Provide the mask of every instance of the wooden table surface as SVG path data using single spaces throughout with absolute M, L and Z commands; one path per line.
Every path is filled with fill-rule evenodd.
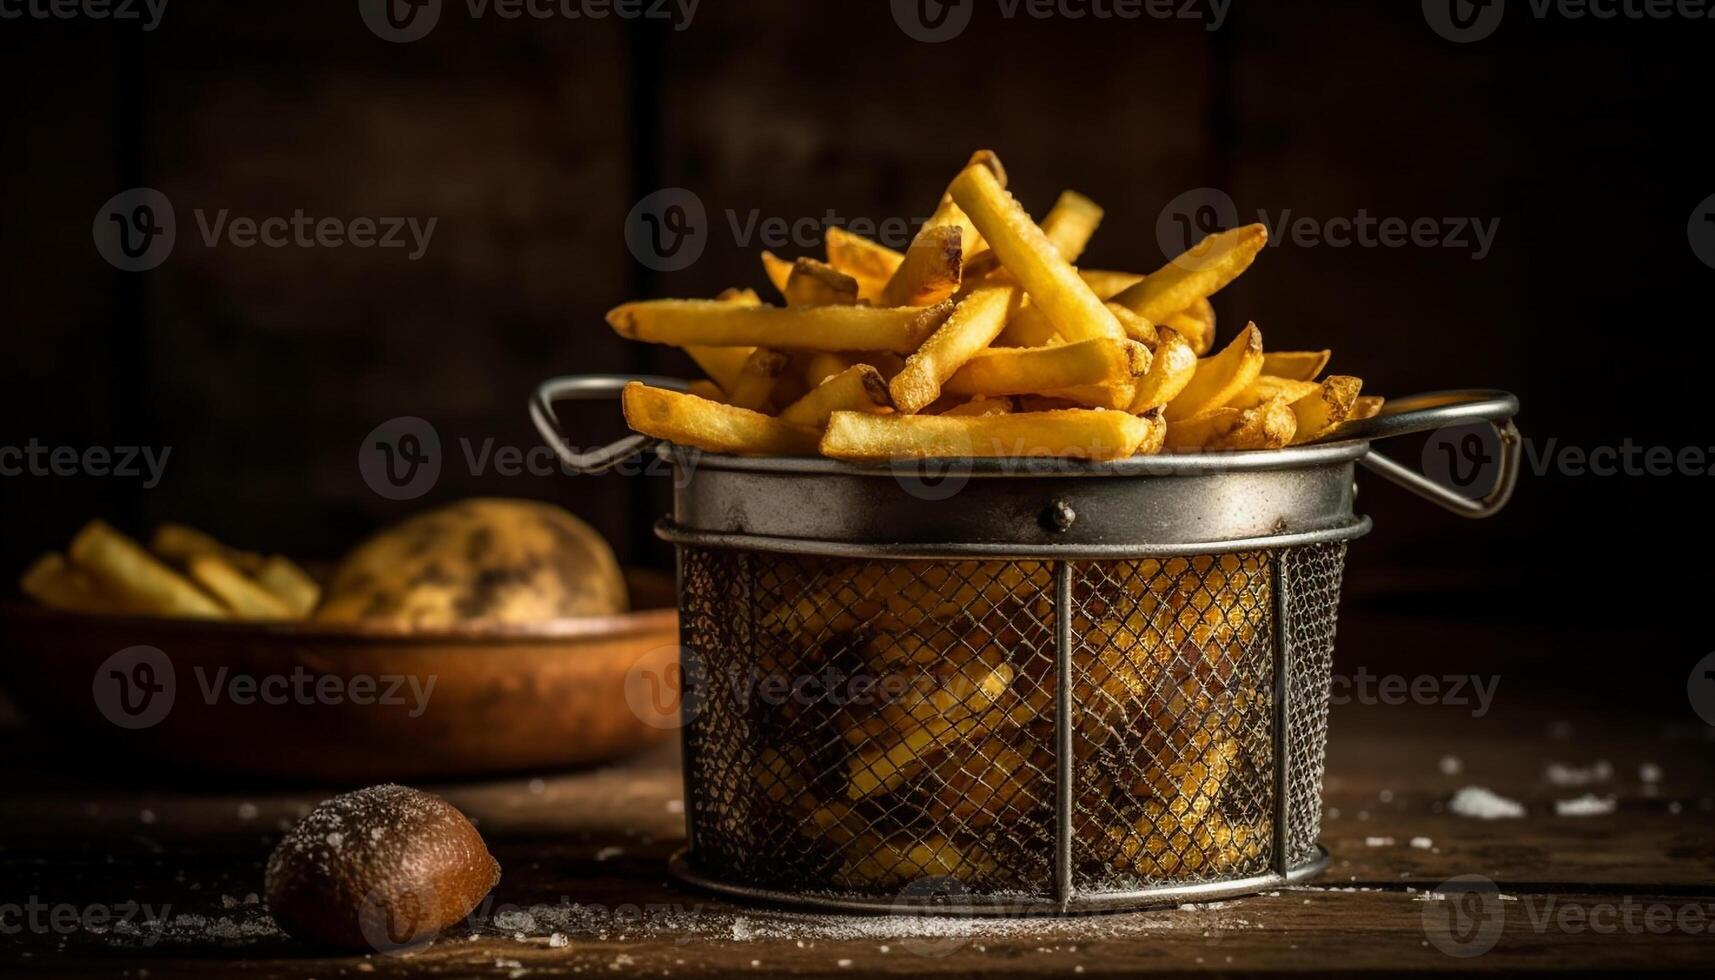
M 1499 699 L 1490 713 L 1474 719 L 1471 706 L 1344 705 L 1335 709 L 1324 831 L 1333 866 L 1314 884 L 1218 904 L 1065 920 L 1019 919 L 933 925 L 907 918 L 810 916 L 736 905 L 670 884 L 663 865 L 683 841 L 681 783 L 671 749 L 583 773 L 431 787 L 475 818 L 505 871 L 480 920 L 413 954 L 331 957 L 284 938 L 257 901 L 265 857 L 282 829 L 322 797 L 316 792 L 127 789 L 70 778 L 31 764 L 21 732 L 0 743 L 11 791 L 0 807 L 0 975 L 165 977 L 530 976 L 635 974 L 662 976 L 885 973 L 943 975 L 1214 971 L 1684 969 L 1715 965 L 1715 739 L 1689 708 L 1621 722 L 1614 716 L 1548 711 Z M 1526 805 L 1522 819 L 1479 820 L 1449 812 L 1450 796 L 1467 785 L 1483 785 Z M 166 925 L 155 931 L 103 924 L 100 914 L 147 907 Z M 1616 800 L 1613 813 L 1559 816 L 1554 803 L 1588 794 Z M 1552 763 L 1589 771 L 1588 787 L 1549 777 Z M 1469 893 L 1455 878 L 1475 875 L 1493 891 Z

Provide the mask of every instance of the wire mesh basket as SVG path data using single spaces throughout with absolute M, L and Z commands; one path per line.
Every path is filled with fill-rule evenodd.
M 1371 526 L 1353 511 L 1358 462 L 1466 516 L 1487 516 L 1505 504 L 1517 473 L 1516 399 L 1499 392 L 1455 392 L 1401 400 L 1336 443 L 1272 452 L 1143 457 L 1111 463 L 963 459 L 867 468 L 811 458 L 744 459 L 659 447 L 678 467 L 674 512 L 657 530 L 678 549 L 687 848 L 672 863 L 677 876 L 701 886 L 746 898 L 835 909 L 961 913 L 1098 911 L 1228 897 L 1308 879 L 1328 863 L 1318 838 L 1336 612 L 1347 544 Z M 1370 450 L 1370 439 L 1479 421 L 1492 424 L 1500 445 L 1495 486 L 1480 498 L 1456 494 Z M 597 473 L 649 444 L 638 436 L 585 455 L 569 448 L 552 413 L 556 400 L 611 396 L 629 378 L 591 377 L 549 381 L 531 405 L 539 429 L 572 470 Z

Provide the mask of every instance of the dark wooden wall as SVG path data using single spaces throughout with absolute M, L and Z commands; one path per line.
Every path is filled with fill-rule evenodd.
M 174 3 L 151 34 L 77 21 L 0 24 L 7 213 L 0 223 L 0 304 L 11 355 L 0 369 L 0 443 L 172 445 L 168 478 L 152 491 L 121 479 L 0 478 L 4 567 L 15 568 L 96 513 L 136 525 L 181 518 L 250 545 L 328 558 L 369 528 L 429 504 L 478 493 L 555 498 L 597 523 L 631 559 L 662 561 L 645 530 L 665 501 L 658 483 L 468 473 L 456 440 L 536 446 L 522 407 L 533 383 L 555 373 L 686 368 L 676 354 L 624 346 L 603 327 L 602 311 L 635 295 L 707 295 L 732 284 L 762 285 L 754 244 L 734 240 L 725 212 L 769 218 L 921 216 L 972 148 L 999 150 L 1025 203 L 1040 213 L 1063 186 L 1084 190 L 1109 208 L 1089 261 L 1141 270 L 1160 263 L 1156 221 L 1168 200 L 1205 185 L 1226 189 L 1244 213 L 1500 219 L 1494 251 L 1480 262 L 1455 248 L 1274 247 L 1217 303 L 1227 328 L 1254 317 L 1273 347 L 1334 346 L 1338 365 L 1383 394 L 1469 385 L 1510 387 L 1525 401 L 1521 424 L 1537 443 L 1715 445 L 1706 402 L 1708 268 L 1687 247 L 1692 209 L 1712 192 L 1706 60 L 1715 24 L 1539 20 L 1515 10 L 1492 39 L 1456 46 L 1433 33 L 1415 2 L 1235 3 L 1220 31 L 1187 21 L 1005 20 L 984 0 L 959 39 L 930 46 L 905 37 L 883 3 L 704 0 L 688 30 L 618 21 L 473 21 L 453 2 L 427 40 L 394 46 L 369 34 L 350 0 L 306 0 L 288 5 Z M 1471 526 L 1367 479 L 1362 500 L 1378 531 L 1355 549 L 1364 590 L 1417 594 L 1452 607 L 1600 615 L 1676 652 L 1709 642 L 1686 611 L 1709 587 L 1709 477 L 1576 477 L 1530 476 L 1506 516 Z M 428 253 L 413 263 L 394 250 L 202 248 L 189 210 L 258 214 L 406 214 L 439 219 Z M 163 190 L 178 208 L 179 245 L 165 265 L 144 275 L 114 272 L 91 247 L 90 217 L 111 193 L 137 184 Z M 355 463 L 360 439 L 377 424 L 404 414 L 430 419 L 448 449 L 441 481 L 426 498 L 397 504 L 368 490 Z M 712 217 L 707 251 L 690 269 L 656 274 L 626 251 L 621 225 L 637 199 L 664 186 L 694 190 Z M 589 442 L 618 432 L 611 410 L 567 413 Z

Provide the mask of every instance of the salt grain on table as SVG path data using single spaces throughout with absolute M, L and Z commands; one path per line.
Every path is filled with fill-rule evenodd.
M 1616 801 L 1614 797 L 1598 797 L 1593 794 L 1586 794 L 1581 797 L 1569 800 L 1555 800 L 1556 815 L 1574 817 L 1609 815 L 1615 813 Z
M 1546 772 L 1547 780 L 1555 786 L 1566 787 L 1579 787 L 1607 781 L 1613 776 L 1613 770 L 1611 764 L 1605 760 L 1598 760 L 1592 767 L 1576 768 L 1557 763 L 1549 763 Z
M 1449 803 L 1449 808 L 1458 816 L 1485 820 L 1519 818 L 1525 816 L 1525 808 L 1516 801 L 1502 797 L 1485 787 L 1477 786 L 1468 786 L 1459 790 Z

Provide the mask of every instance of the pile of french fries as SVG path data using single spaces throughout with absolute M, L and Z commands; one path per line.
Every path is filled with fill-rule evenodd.
M 850 889 L 895 888 L 924 876 L 951 875 L 970 885 L 997 883 L 1043 859 L 1053 830 L 1055 756 L 1052 573 L 1049 563 L 1024 561 L 896 562 L 779 556 L 755 577 L 752 601 L 763 611 L 744 649 L 774 678 L 873 678 L 873 699 L 831 681 L 822 702 L 787 700 L 759 725 L 751 777 L 758 796 L 747 816 L 759 840 L 799 837 L 823 860 L 828 883 Z M 1243 789 L 1267 764 L 1268 746 L 1257 743 L 1267 705 L 1234 676 L 1263 634 L 1271 601 L 1267 555 L 1252 552 L 1215 557 L 1121 560 L 1076 583 L 1073 618 L 1074 856 L 1082 864 L 1151 880 L 1254 872 L 1267 847 L 1266 825 Z
M 1066 190 L 1038 225 L 1006 189 L 1006 172 L 993 152 L 979 150 L 953 181 L 904 254 L 835 227 L 827 231 L 824 258 L 783 259 L 764 251 L 764 271 L 785 305 L 765 305 L 752 289 L 732 289 L 715 299 L 629 302 L 608 312 L 608 323 L 626 339 L 681 346 L 706 375 L 686 394 L 632 383 L 623 394 L 626 420 L 639 433 L 706 451 L 750 455 L 822 455 L 861 463 L 917 458 L 1044 456 L 1104 460 L 1167 452 L 1275 449 L 1327 439 L 1345 422 L 1379 413 L 1382 399 L 1361 395 L 1358 377 L 1322 375 L 1329 351 L 1264 352 L 1260 330 L 1251 322 L 1215 354 L 1216 318 L 1209 298 L 1245 271 L 1268 241 L 1265 226 L 1252 225 L 1214 234 L 1150 275 L 1081 268 L 1076 264 L 1104 215 L 1090 198 Z
M 205 533 L 177 523 L 159 526 L 148 548 L 97 519 L 81 529 L 64 553 L 44 554 L 21 575 L 21 591 L 47 607 L 80 613 L 236 620 L 290 620 L 307 618 L 320 600 L 321 590 L 315 579 L 288 558 L 233 549 Z

